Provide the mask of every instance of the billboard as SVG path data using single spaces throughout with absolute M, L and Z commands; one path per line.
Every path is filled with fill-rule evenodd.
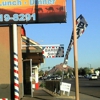
M 0 0 L 0 24 L 15 24 L 13 23 L 17 24 L 38 23 L 65 23 L 66 21 L 66 0 Z

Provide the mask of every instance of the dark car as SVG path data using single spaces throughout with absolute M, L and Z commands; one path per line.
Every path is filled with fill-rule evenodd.
M 47 80 L 55 80 L 57 78 L 54 76 L 49 76 L 48 75 Z

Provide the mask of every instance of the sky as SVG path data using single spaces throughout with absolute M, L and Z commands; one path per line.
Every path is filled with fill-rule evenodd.
M 82 14 L 88 24 L 88 25 L 83 35 L 77 40 L 78 64 L 78 68 L 89 67 L 96 68 L 100 67 L 100 31 L 100 0 L 76 0 L 76 18 L 79 17 L 80 14 Z M 25 25 L 24 23 L 24 27 L 26 31 L 26 36 L 42 45 L 47 45 L 60 44 L 64 44 L 64 53 L 66 53 L 71 37 L 73 29 L 72 14 L 72 0 L 67 0 L 66 7 L 67 15 L 66 19 L 68 21 L 65 23 L 60 23 L 36 24 L 29 24 Z M 47 69 L 47 67 L 51 67 L 52 68 L 54 66 L 64 62 L 64 57 L 60 58 L 45 58 L 45 63 L 41 64 L 40 68 Z M 74 54 L 73 50 L 75 50 L 72 48 L 69 54 L 68 63 L 68 65 L 74 68 Z

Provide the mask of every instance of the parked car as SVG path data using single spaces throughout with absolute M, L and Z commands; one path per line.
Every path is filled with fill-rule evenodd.
M 43 80 L 46 80 L 47 78 L 47 76 L 45 76 L 44 75 Z
M 47 80 L 54 80 L 56 78 L 53 76 L 49 76 L 48 75 Z
M 62 78 L 60 76 L 52 75 L 53 76 L 49 76 L 48 75 L 47 80 L 58 80 Z
M 39 77 L 39 80 L 43 80 L 43 77 Z
M 57 76 L 56 79 L 59 80 L 62 78 L 59 76 Z
M 47 80 L 52 80 L 52 78 L 53 77 L 49 76 L 48 75 Z
M 79 78 L 84 78 L 84 76 L 82 75 L 78 75 Z
M 89 79 L 89 74 L 88 74 L 84 76 L 85 78 Z
M 96 74 L 92 74 L 89 76 L 89 80 L 97 80 L 98 78 Z

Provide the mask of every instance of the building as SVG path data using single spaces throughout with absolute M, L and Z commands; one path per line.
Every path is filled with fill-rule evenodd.
M 17 36 L 19 37 L 16 37 L 18 42 L 17 41 L 18 47 L 18 59 L 15 60 L 18 61 L 18 76 L 19 86 L 18 84 L 19 92 L 19 98 L 22 98 L 24 95 L 31 94 L 32 79 L 31 81 L 30 78 L 32 74 L 31 71 L 33 70 L 30 68 L 33 68 L 35 73 L 35 85 L 38 86 L 38 68 L 40 65 L 40 64 L 44 62 L 44 59 L 42 55 L 42 48 L 39 44 L 34 41 L 30 39 L 26 36 L 25 30 L 23 26 L 17 25 Z M 13 100 L 14 100 L 15 97 L 14 96 L 15 90 L 14 85 L 14 77 L 15 79 L 14 72 L 14 54 L 13 33 L 13 26 L 11 25 L 3 25 L 1 26 L 0 27 L 0 98 L 7 98 Z M 29 48 L 29 45 L 39 45 L 37 46 L 30 46 Z M 28 93 L 27 94 L 27 89 L 30 92 Z

